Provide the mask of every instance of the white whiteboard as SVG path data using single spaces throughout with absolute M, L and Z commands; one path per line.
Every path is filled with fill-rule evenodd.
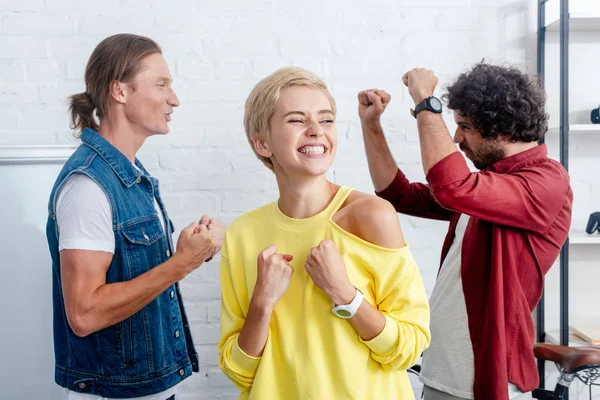
M 55 179 L 66 159 L 73 152 L 73 147 L 61 146 L 50 147 L 46 146 L 13 146 L 0 148 L 0 294 L 2 298 L 0 304 L 0 398 L 26 400 L 63 400 L 66 392 L 54 383 L 54 364 L 52 318 L 52 267 L 45 234 L 48 198 Z

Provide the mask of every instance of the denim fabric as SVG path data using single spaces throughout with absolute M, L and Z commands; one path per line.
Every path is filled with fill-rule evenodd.
M 56 222 L 55 208 L 57 195 L 68 178 L 75 173 L 85 174 L 98 183 L 106 194 L 111 207 L 115 246 L 114 255 L 106 275 L 106 284 L 131 280 L 166 261 L 174 252 L 172 237 L 173 227 L 159 194 L 158 181 L 149 174 L 136 158 L 136 164 L 140 170 L 136 169 L 124 155 L 94 131 L 87 129 L 82 133 L 82 144 L 67 161 L 57 179 L 50 196 L 47 226 L 47 239 L 52 259 L 53 279 L 53 307 L 55 366 L 55 380 L 57 384 L 70 390 L 113 398 L 137 397 L 166 390 L 199 370 L 198 361 L 178 284 L 174 284 L 136 314 L 119 323 L 84 337 L 75 336 L 67 321 L 61 283 L 60 256 L 58 249 L 59 231 Z M 164 232 L 154 207 L 154 197 L 163 210 L 168 232 Z

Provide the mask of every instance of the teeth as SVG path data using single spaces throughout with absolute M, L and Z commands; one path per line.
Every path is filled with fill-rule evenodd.
M 325 148 L 322 146 L 306 146 L 302 148 L 299 151 L 304 154 L 322 154 L 325 152 Z

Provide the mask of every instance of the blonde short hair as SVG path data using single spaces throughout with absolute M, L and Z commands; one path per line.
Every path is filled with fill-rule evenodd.
M 266 140 L 267 136 L 270 131 L 269 121 L 275 110 L 282 90 L 292 86 L 305 86 L 317 88 L 323 91 L 329 100 L 334 114 L 336 114 L 336 104 L 325 83 L 315 74 L 302 68 L 294 67 L 286 67 L 278 70 L 258 83 L 251 92 L 245 103 L 244 126 L 248 141 L 257 157 L 270 169 L 274 169 L 272 161 L 268 158 L 264 157 L 257 153 L 254 144 L 253 140 Z

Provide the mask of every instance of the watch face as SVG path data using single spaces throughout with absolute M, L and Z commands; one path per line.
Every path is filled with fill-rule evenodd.
M 441 111 L 442 109 L 442 104 L 440 100 L 435 97 L 431 97 L 429 102 L 431 107 L 436 111 Z
M 336 309 L 336 314 L 340 316 L 341 317 L 350 317 L 352 315 L 351 312 L 345 309 L 338 309 L 337 311 Z

